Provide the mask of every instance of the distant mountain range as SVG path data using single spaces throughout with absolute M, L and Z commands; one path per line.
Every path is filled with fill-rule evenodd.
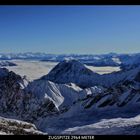
M 85 64 L 95 66 L 120 66 L 124 69 L 129 69 L 129 67 L 136 66 L 140 64 L 140 53 L 132 54 L 119 54 L 113 53 L 97 55 L 92 55 L 84 54 L 86 55 L 75 54 L 71 54 L 67 55 L 67 54 L 58 55 L 54 54 L 40 53 L 35 53 L 29 52 L 27 53 L 19 53 L 15 54 L 11 53 L 7 54 L 0 53 L 0 60 L 6 60 L 19 59 L 23 59 L 30 60 L 28 59 L 34 60 L 47 61 L 56 62 L 60 62 L 64 60 L 74 59 L 79 61 Z

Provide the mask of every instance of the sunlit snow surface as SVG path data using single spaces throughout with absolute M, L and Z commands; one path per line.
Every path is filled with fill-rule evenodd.
M 136 106 L 135 104 L 129 106 L 118 108 L 120 107 L 112 107 L 98 108 L 94 107 L 94 106 L 88 109 L 82 108 L 81 104 L 76 104 L 72 106 L 69 110 L 63 114 L 61 114 L 54 116 L 43 118 L 38 118 L 41 119 L 37 121 L 36 124 L 43 132 L 47 132 L 49 134 L 64 134 L 93 135 L 110 134 L 108 135 L 117 134 L 127 134 L 125 135 L 134 134 L 132 135 L 140 134 L 140 115 L 139 107 L 140 109 L 140 105 L 139 102 Z M 23 76 L 25 75 L 30 79 L 28 80 L 33 80 L 41 77 L 42 76 L 47 74 L 57 63 L 49 62 L 29 61 L 17 60 L 11 60 L 19 66 L 10 67 L 6 67 L 10 70 L 14 71 L 14 72 Z M 114 71 L 118 71 L 120 69 L 117 67 L 97 67 L 87 66 L 95 72 L 98 72 L 99 74 L 110 73 Z M 118 74 L 118 78 L 123 77 L 132 77 L 140 69 L 136 69 L 136 70 L 129 71 L 121 74 Z M 114 78 L 113 81 L 117 79 L 116 75 L 110 75 L 112 81 L 112 77 Z M 120 98 L 123 99 L 127 96 L 127 92 Z M 64 89 L 64 87 L 61 88 Z M 51 83 L 50 81 L 49 84 Z
M 140 124 L 139 105 L 132 105 L 134 106 L 129 106 L 121 108 L 115 108 L 109 107 L 102 109 L 98 109 L 93 108 L 89 110 L 86 110 L 82 111 L 82 109 L 77 108 L 73 108 L 70 112 L 62 115 L 50 118 L 49 119 L 45 121 L 43 119 L 42 123 L 44 126 L 45 131 L 49 134 L 56 134 L 75 135 L 139 135 L 140 133 Z
M 13 67 L 8 66 L 5 68 L 7 68 L 12 71 L 13 71 L 18 74 L 22 76 L 26 75 L 29 80 L 32 80 L 37 79 L 44 75 L 48 74 L 53 67 L 59 63 L 53 62 L 43 62 L 39 61 L 23 60 L 12 60 L 8 62 L 12 62 L 16 64 L 17 64 L 17 66 L 13 66 Z M 95 72 L 100 74 L 104 74 L 111 73 L 115 71 L 120 71 L 120 68 L 118 67 L 99 67 L 89 66 L 85 66 Z
M 73 128 L 69 128 L 65 130 L 63 130 L 65 131 L 61 133 L 64 134 L 82 134 L 86 135 L 90 134 L 89 135 L 93 134 L 98 135 L 105 135 L 103 134 L 107 135 L 120 134 L 124 135 L 125 134 L 129 135 L 128 134 L 132 135 L 139 134 L 138 131 L 140 131 L 140 115 L 138 116 L 137 116 L 133 118 L 122 118 L 106 119 L 102 120 L 99 122 L 87 125 L 74 127 Z M 137 127 L 137 131 L 136 129 Z

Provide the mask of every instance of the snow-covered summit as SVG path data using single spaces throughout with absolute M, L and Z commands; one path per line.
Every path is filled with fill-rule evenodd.
M 89 69 L 85 67 L 82 63 L 76 60 L 72 60 L 74 59 L 70 60 L 65 60 L 61 62 L 52 69 L 49 74 L 42 77 L 41 79 L 44 79 L 52 81 L 56 83 L 62 83 L 60 84 L 70 83 L 74 83 L 81 87 L 85 87 L 93 85 L 92 84 L 91 79 L 94 78 L 98 77 L 100 75 L 96 73 L 95 73 Z
M 108 74 L 105 74 L 101 75 L 94 72 L 87 68 L 85 65 L 78 61 L 73 59 L 71 60 L 65 60 L 56 65 L 48 74 L 40 78 L 42 80 L 47 80 L 51 81 L 55 83 L 62 84 L 66 84 L 73 83 L 82 88 L 87 88 L 95 86 L 100 86 L 109 87 L 122 81 L 133 79 L 135 79 L 134 78 L 140 70 L 140 66 L 135 67 L 128 70 L 123 70 L 121 71 Z
M 59 74 L 64 73 L 74 74 L 74 71 L 76 73 L 80 72 L 80 74 L 89 74 L 87 75 L 93 74 L 93 72 L 85 67 L 82 63 L 74 59 L 67 59 L 61 62 L 57 65 L 52 70 L 49 74 L 48 76 L 53 74 L 57 74 L 61 69 L 61 73 Z

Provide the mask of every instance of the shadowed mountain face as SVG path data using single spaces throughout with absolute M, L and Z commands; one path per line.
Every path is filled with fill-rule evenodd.
M 139 71 L 134 80 L 138 82 L 140 82 L 140 73 Z
M 47 80 L 51 81 L 55 83 L 62 84 L 74 83 L 80 87 L 84 89 L 85 88 L 87 88 L 95 86 L 99 86 L 110 87 L 115 84 L 117 84 L 123 81 L 133 79 L 140 70 L 140 67 L 131 68 L 131 69 L 125 71 L 121 71 L 108 74 L 105 74 L 101 75 L 94 72 L 90 70 L 86 67 L 80 62 L 76 60 L 66 60 L 61 62 L 57 65 L 46 75 L 40 78 L 40 80 Z
M 42 77 L 41 79 L 44 79 L 49 80 L 53 82 L 63 84 L 70 83 L 74 83 L 83 88 L 87 87 L 91 87 L 93 84 L 92 79 L 95 78 L 100 77 L 100 75 L 96 73 L 95 73 L 87 68 L 81 63 L 79 61 L 73 60 L 64 60 L 54 67 L 48 75 Z
M 94 106 L 101 108 L 108 106 L 114 106 L 114 105 L 119 107 L 124 106 L 130 102 L 131 101 L 138 102 L 139 98 L 140 98 L 139 93 L 139 81 L 137 81 L 139 74 L 140 69 L 138 67 L 126 72 L 123 71 L 118 73 L 107 74 L 102 76 L 93 72 L 88 69 L 82 64 L 79 62 L 75 60 L 67 60 L 60 62 L 49 74 L 29 84 L 28 89 L 30 91 L 38 96 L 47 97 L 51 98 L 54 103 L 57 107 L 59 107 L 64 104 L 64 103 L 67 99 L 69 95 L 71 97 L 68 99 L 72 101 L 67 105 L 71 106 L 78 101 L 83 102 L 84 106 L 84 108 L 90 108 Z M 71 89 L 67 87 L 68 83 L 74 83 L 79 86 L 82 87 L 81 90 L 71 90 Z M 104 82 L 105 84 L 109 84 L 112 82 L 116 83 L 115 84 L 109 87 L 97 86 L 95 82 L 99 84 Z M 48 82 L 48 80 L 52 81 L 54 82 Z M 81 97 L 78 95 L 82 95 Z M 58 83 L 60 84 L 55 84 Z
M 4 69 L 0 68 L 0 114 L 5 115 L 3 116 L 7 116 L 11 117 L 7 114 L 11 114 L 11 116 L 14 116 L 20 119 L 25 120 L 32 121 L 41 116 L 47 115 L 50 112 L 54 112 L 58 109 L 55 108 L 55 106 L 51 100 L 47 99 L 40 99 L 37 97 L 36 97 L 34 93 L 30 93 L 26 91 L 25 92 L 25 88 L 28 84 L 28 82 L 19 75 L 15 74 L 14 72 L 10 72 L 6 69 Z
M 7 70 L 9 69 L 4 68 L 0 68 L 0 78 L 7 76 L 9 71 Z
M 102 110 L 104 113 L 106 108 L 120 109 L 126 107 L 126 108 L 130 105 L 140 106 L 140 93 L 139 95 L 140 87 L 140 68 L 138 67 L 128 70 L 104 75 L 100 75 L 93 72 L 87 68 L 81 63 L 75 60 L 66 60 L 59 63 L 49 74 L 42 77 L 32 82 L 28 83 L 26 79 L 18 75 L 3 68 L 0 68 L 0 114 L 3 116 L 15 117 L 18 119 L 30 122 L 35 123 L 39 129 L 46 131 L 47 123 L 44 124 L 44 120 L 48 122 L 48 118 L 59 117 L 63 119 L 63 114 L 67 119 L 67 115 L 73 117 L 73 114 L 76 118 L 79 114 L 77 113 L 87 112 L 92 112 L 95 110 Z M 87 114 L 87 119 L 93 120 L 88 113 Z M 131 113 L 134 115 L 139 113 L 139 111 L 135 111 L 135 114 Z M 111 85 L 109 88 L 102 85 Z M 82 121 L 79 123 L 82 124 Z M 110 119 L 112 115 L 111 113 Z M 85 118 L 83 117 L 81 120 Z M 53 120 L 51 123 L 53 124 Z M 39 122 L 42 121 L 42 123 Z
M 24 82 L 22 78 L 18 75 L 17 76 L 14 72 L 10 72 L 6 69 L 0 69 L 0 76 L 1 74 L 0 79 L 0 103 L 1 109 L 0 107 L 0 112 L 6 112 L 10 111 L 13 112 L 14 115 L 18 110 L 22 110 L 20 105 L 20 101 L 24 100 L 23 99 L 23 94 L 24 96 L 23 92 Z
M 87 68 L 81 63 L 75 60 L 66 60 L 59 63 L 49 74 L 44 76 L 39 79 L 29 83 L 24 79 L 20 76 L 14 73 L 15 72 L 10 72 L 6 69 L 0 69 L 0 103 L 1 107 L 0 111 L 3 112 L 8 112 L 6 111 L 12 112 L 21 116 L 25 114 L 27 118 L 31 119 L 31 117 L 36 118 L 47 115 L 48 112 L 52 112 L 59 111 L 60 108 L 65 107 L 69 107 L 73 105 L 73 103 L 80 99 L 84 99 L 87 95 L 88 97 L 90 92 L 91 95 L 97 95 L 97 102 L 103 100 L 107 101 L 99 106 L 103 107 L 109 104 L 113 105 L 114 101 L 119 94 L 125 93 L 125 97 L 130 94 L 135 91 L 133 89 L 127 86 L 137 86 L 139 82 L 139 68 L 132 69 L 131 71 L 125 72 L 114 73 L 102 76 L 93 72 Z M 116 82 L 116 85 L 112 85 L 113 89 L 106 87 L 105 91 L 104 88 L 101 84 L 98 88 L 99 83 L 111 84 L 111 80 Z M 88 108 L 93 105 L 93 100 L 92 103 L 88 104 L 86 108 Z M 90 98 L 90 96 L 88 100 L 96 99 L 96 96 Z M 126 81 L 131 84 L 125 85 L 122 83 L 126 84 Z M 69 83 L 75 83 L 71 87 Z M 97 88 L 93 88 L 95 85 Z M 79 86 L 83 88 L 79 88 Z

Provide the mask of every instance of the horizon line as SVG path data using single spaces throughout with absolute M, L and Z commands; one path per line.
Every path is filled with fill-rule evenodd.
M 126 53 L 118 53 L 114 52 L 102 53 L 93 54 L 89 53 L 60 53 L 62 54 L 58 53 L 54 53 L 40 52 L 34 52 L 29 51 L 25 52 L 0 52 L 0 54 L 8 54 L 6 55 L 11 54 L 27 54 L 28 53 L 37 54 L 37 53 L 49 55 L 101 55 L 114 54 L 118 55 L 125 54 L 139 54 L 140 52 L 136 52 Z

